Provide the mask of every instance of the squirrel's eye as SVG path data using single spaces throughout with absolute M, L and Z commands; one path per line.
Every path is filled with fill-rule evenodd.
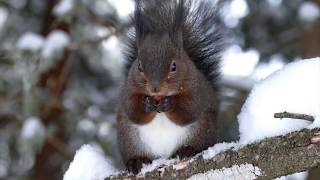
M 138 66 L 138 70 L 141 72 L 143 72 L 143 69 L 141 63 L 139 62 Z
M 174 60 L 171 64 L 170 70 L 171 72 L 175 72 L 177 67 L 176 68 L 176 64 Z

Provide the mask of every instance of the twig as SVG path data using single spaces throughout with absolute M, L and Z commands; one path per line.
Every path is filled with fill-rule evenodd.
M 284 118 L 299 119 L 306 120 L 312 122 L 314 121 L 314 117 L 310 115 L 296 113 L 292 113 L 284 111 L 285 112 L 276 113 L 274 114 L 274 118 L 282 118 L 280 119 Z

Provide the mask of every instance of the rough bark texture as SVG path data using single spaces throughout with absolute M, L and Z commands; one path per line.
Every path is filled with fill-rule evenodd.
M 175 164 L 159 168 L 147 173 L 143 176 L 136 176 L 124 174 L 106 179 L 167 179 L 185 179 L 195 174 L 207 172 L 208 171 L 214 169 L 228 168 L 234 165 L 251 164 L 261 169 L 262 175 L 258 176 L 257 179 L 270 179 L 299 172 L 308 170 L 312 168 L 320 165 L 320 144 L 311 144 L 310 139 L 314 134 L 320 130 L 320 128 L 310 130 L 306 129 L 288 134 L 284 136 L 279 136 L 271 138 L 268 138 L 256 143 L 247 145 L 238 149 L 230 149 L 220 153 L 209 159 L 203 159 L 202 155 L 198 155 L 192 159 L 183 161 Z

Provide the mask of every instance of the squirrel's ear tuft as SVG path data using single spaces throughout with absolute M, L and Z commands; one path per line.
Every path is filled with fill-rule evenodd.
M 178 30 L 180 31 L 174 32 L 174 34 L 170 34 L 170 36 L 171 40 L 176 47 L 180 49 L 183 48 L 183 35 L 182 30 Z
M 179 0 L 177 3 L 176 8 L 175 6 L 174 16 L 173 20 L 172 29 L 170 33 L 171 39 L 174 41 L 172 42 L 178 46 L 176 47 L 182 47 L 183 45 L 183 32 L 182 34 L 183 26 L 184 22 L 186 18 L 186 11 L 185 7 L 184 0 Z
M 146 35 L 147 34 L 151 32 L 151 23 L 147 16 L 145 15 L 144 14 L 144 3 L 140 0 L 135 0 L 135 9 L 134 16 L 135 26 L 136 38 L 137 42 L 138 42 L 143 39 Z
M 183 0 L 179 0 L 178 3 L 175 8 L 174 15 L 173 23 L 172 28 L 173 28 L 172 30 L 174 33 L 180 31 L 182 28 L 185 18 L 186 13 L 185 10 L 184 6 L 184 2 Z

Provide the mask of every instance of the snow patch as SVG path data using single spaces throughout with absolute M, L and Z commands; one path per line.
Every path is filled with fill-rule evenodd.
M 122 18 L 127 18 L 131 12 L 132 13 L 134 10 L 134 4 L 133 0 L 120 0 L 122 1 L 116 0 L 109 0 L 110 3 L 117 9 L 118 15 Z
M 90 106 L 87 110 L 87 115 L 92 118 L 96 118 L 100 116 L 101 115 L 101 111 L 98 106 L 92 105 L 94 106 Z
M 64 32 L 60 30 L 54 30 L 56 31 L 52 31 L 48 36 L 44 44 L 41 54 L 44 59 L 52 59 L 62 55 L 64 49 L 70 42 L 70 37 Z
M 124 60 L 123 62 L 124 59 L 120 49 L 122 48 L 121 45 L 119 38 L 115 36 L 111 36 L 108 40 L 103 41 L 101 45 L 104 50 L 103 53 L 102 63 L 105 68 L 110 72 L 113 78 L 118 79 L 123 75 L 121 71 L 118 70 L 123 68 Z
M 91 145 L 84 145 L 78 150 L 77 150 L 76 154 L 68 169 L 65 174 L 63 179 L 66 180 L 80 180 L 78 179 L 87 180 L 102 180 L 111 175 L 117 174 L 117 172 L 110 160 L 105 157 L 101 149 L 98 148 Z
M 231 46 L 227 49 L 227 50 L 223 52 L 222 57 L 223 60 L 222 65 L 222 71 L 224 75 L 233 76 L 239 76 L 244 77 L 248 76 L 253 72 L 255 67 L 259 61 L 260 56 L 259 52 L 253 49 L 251 49 L 247 51 L 243 51 L 239 46 L 235 45 Z
M 33 52 L 40 50 L 44 44 L 44 39 L 41 35 L 31 32 L 26 32 L 28 33 L 24 33 L 18 40 L 16 44 L 17 49 L 26 50 L 35 51 Z
M 232 2 L 230 4 L 230 12 L 232 13 L 229 15 L 235 18 L 242 18 L 244 17 L 248 14 L 249 10 L 247 3 L 245 0 L 232 0 Z
M 308 127 L 319 127 L 320 125 L 320 58 L 309 59 L 290 63 L 281 70 L 274 73 L 254 87 L 242 108 L 241 112 L 238 116 L 240 136 L 240 143 L 248 143 L 268 137 L 287 134 L 286 133 Z M 315 121 L 311 126 L 309 121 L 283 118 L 285 119 L 277 119 L 273 117 L 275 113 L 284 112 L 299 113 L 311 115 L 315 117 Z
M 280 55 L 276 55 L 272 56 L 268 63 L 264 62 L 259 63 L 253 72 L 251 76 L 250 74 L 250 78 L 256 80 L 254 81 L 259 81 L 264 79 L 276 71 L 282 69 L 285 64 L 284 58 Z
M 7 9 L 2 7 L 0 7 L 0 31 L 3 29 L 4 25 L 8 18 L 9 13 Z
M 282 1 L 283 0 L 267 0 L 267 1 L 271 6 L 275 7 L 279 7 L 281 5 Z
M 18 152 L 24 157 L 25 157 L 26 168 L 28 167 L 27 166 L 31 168 L 34 162 L 33 156 L 40 150 L 42 146 L 46 136 L 46 129 L 39 118 L 35 117 L 31 117 L 27 119 L 26 119 L 23 124 L 18 141 L 18 145 L 19 147 Z
M 96 125 L 92 120 L 88 119 L 82 119 L 84 120 L 80 120 L 77 125 L 77 129 L 80 131 L 90 134 L 92 134 L 92 135 L 96 133 L 97 129 Z
M 296 173 L 291 175 L 285 176 L 280 177 L 275 179 L 276 180 L 307 180 L 308 176 L 308 172 L 299 172 L 301 173 Z
M 23 125 L 21 132 L 21 137 L 25 139 L 29 139 L 33 138 L 37 136 L 38 137 L 44 137 L 45 135 L 45 128 L 43 124 L 41 122 L 39 118 L 35 117 L 31 117 L 27 119 L 26 119 Z
M 319 6 L 315 3 L 310 1 L 305 1 L 300 7 L 298 11 L 298 15 L 301 20 L 303 20 L 311 22 L 319 18 L 320 14 Z
M 212 179 L 217 180 L 224 180 L 228 179 L 233 180 L 242 180 L 246 179 L 247 180 L 251 180 L 255 179 L 262 174 L 261 170 L 257 167 L 256 167 L 251 164 L 243 164 L 239 165 L 235 165 L 229 168 L 224 168 L 215 170 L 211 170 L 205 173 L 200 173 L 192 176 L 187 180 L 208 180 Z
M 248 15 L 249 11 L 248 5 L 246 1 L 244 0 L 233 0 L 224 4 L 222 11 L 223 17 L 223 19 L 225 23 L 229 28 L 233 28 L 237 26 L 241 18 L 242 18 Z
M 112 128 L 113 128 L 111 123 L 109 122 L 103 122 L 101 123 L 100 123 L 98 127 L 99 127 L 98 132 L 99 137 L 104 138 L 108 136 L 112 132 Z
M 213 157 L 219 153 L 228 149 L 235 148 L 237 148 L 238 144 L 234 142 L 230 142 L 232 143 L 222 143 L 216 144 L 212 147 L 208 148 L 208 150 L 203 151 L 203 159 L 209 159 Z
M 140 175 L 144 175 L 145 173 L 150 172 L 158 168 L 163 166 L 167 166 L 176 162 L 177 162 L 177 159 L 165 159 L 161 158 L 159 159 L 153 160 L 151 164 L 145 165 L 144 165 L 139 174 Z
M 72 10 L 74 6 L 74 0 L 60 0 L 60 2 L 54 7 L 53 11 L 56 16 L 63 16 L 67 14 L 71 11 L 72 11 Z
M 7 176 L 8 172 L 8 165 L 9 167 L 8 163 L 2 160 L 0 160 L 0 178 L 5 178 Z

